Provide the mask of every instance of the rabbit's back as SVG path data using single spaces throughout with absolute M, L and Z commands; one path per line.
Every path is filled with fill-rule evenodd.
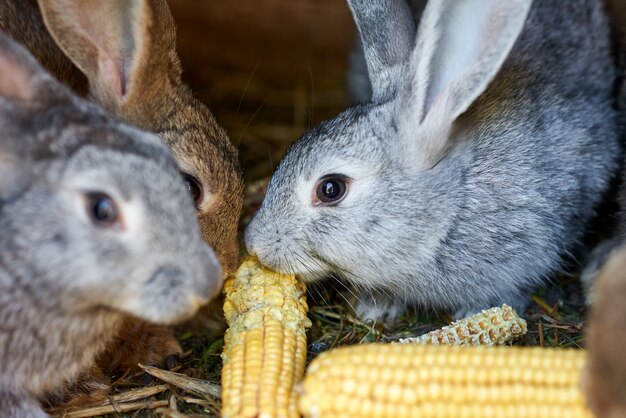
M 524 208 L 527 201 L 549 219 L 551 214 L 557 215 L 566 224 L 579 224 L 571 230 L 581 229 L 584 220 L 593 214 L 593 207 L 600 199 L 616 168 L 620 148 L 618 139 L 613 94 L 616 72 L 610 51 L 608 27 L 601 0 L 535 1 L 523 32 L 498 76 L 475 106 L 476 112 L 469 112 L 468 119 L 479 128 L 478 138 L 473 142 L 474 159 L 469 179 L 476 180 L 476 192 L 484 191 L 496 197 L 502 192 L 510 208 Z
M 549 272 L 560 268 L 563 254 L 568 254 L 574 249 L 617 167 L 620 148 L 616 133 L 616 123 L 612 100 L 615 71 L 610 53 L 607 25 L 600 1 L 596 0 L 535 1 L 524 29 L 498 75 L 485 92 L 459 121 L 462 130 L 470 130 L 471 141 L 456 147 L 451 153 L 471 160 L 465 167 L 455 167 L 464 183 L 454 221 L 434 261 L 443 280 L 453 279 L 485 300 L 497 300 L 541 282 Z M 461 292 L 456 302 L 463 306 L 466 293 Z M 440 294 L 441 300 L 456 298 L 454 294 Z M 458 159 L 448 158 L 450 164 L 455 164 Z

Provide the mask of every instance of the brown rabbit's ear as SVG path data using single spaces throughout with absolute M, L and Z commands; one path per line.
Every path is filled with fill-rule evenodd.
M 157 60 L 168 59 L 154 49 L 162 49 L 161 41 L 169 41 L 160 39 L 162 33 L 169 34 L 162 27 L 174 26 L 173 20 L 169 14 L 169 20 L 160 21 L 160 9 L 165 8 L 168 14 L 167 6 L 159 1 L 145 0 L 38 0 L 45 24 L 58 45 L 73 62 L 89 79 L 91 95 L 99 102 L 110 110 L 117 111 L 134 95 L 146 87 L 146 74 L 149 81 L 152 77 L 149 70 L 157 72 L 165 66 Z M 155 21 L 154 15 L 159 15 L 159 22 Z

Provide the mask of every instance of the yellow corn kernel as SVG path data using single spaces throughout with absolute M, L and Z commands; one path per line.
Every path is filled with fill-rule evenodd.
M 246 258 L 233 277 L 225 281 L 224 290 L 225 296 L 224 311 L 229 328 L 226 332 L 224 350 L 222 354 L 223 363 L 222 378 L 222 414 L 223 418 L 246 417 L 298 417 L 294 385 L 302 380 L 306 356 L 306 329 L 312 325 L 307 317 L 306 291 L 303 284 L 297 281 L 293 275 L 285 275 L 274 272 L 260 265 L 255 258 Z
M 549 349 L 537 347 L 471 347 L 386 344 L 368 344 L 340 348 L 323 353 L 312 362 L 300 387 L 299 411 L 307 418 L 365 417 L 448 417 L 452 418 L 525 417 L 548 418 L 559 416 L 572 418 L 592 416 L 585 404 L 580 387 L 580 377 L 586 355 L 583 350 L 569 349 Z M 362 376 L 365 369 L 367 377 Z
M 480 313 L 470 317 L 462 319 L 442 328 L 418 337 L 400 338 L 399 343 L 443 345 L 472 346 L 487 345 L 485 346 L 503 345 L 527 333 L 527 322 L 518 316 L 516 312 L 508 305 L 484 310 Z

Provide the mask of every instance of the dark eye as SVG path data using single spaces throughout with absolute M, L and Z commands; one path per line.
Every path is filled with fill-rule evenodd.
M 121 223 L 121 217 L 117 205 L 113 199 L 105 193 L 94 192 L 92 193 L 87 193 L 85 198 L 86 200 L 86 211 L 92 222 L 98 226 L 103 227 L 110 227 Z
M 184 182 L 187 189 L 193 200 L 195 208 L 199 208 L 202 201 L 203 197 L 202 187 L 198 179 L 186 173 L 182 173 Z
M 335 204 L 341 201 L 345 196 L 347 189 L 347 181 L 346 177 L 338 175 L 331 175 L 321 178 L 318 182 L 316 188 L 316 195 L 314 201 L 314 205 L 326 204 L 329 205 Z

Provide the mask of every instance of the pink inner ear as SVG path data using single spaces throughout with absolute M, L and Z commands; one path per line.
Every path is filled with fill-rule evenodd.
M 120 66 L 116 65 L 115 61 L 109 55 L 100 55 L 98 60 L 99 72 L 104 82 L 104 85 L 110 86 L 117 97 L 122 97 L 126 92 L 126 84 L 122 78 L 122 71 L 120 71 Z
M 35 75 L 25 66 L 21 65 L 17 62 L 6 56 L 0 56 L 0 96 L 11 99 L 15 99 L 23 101 L 30 101 L 34 99 L 36 94 L 36 82 Z

